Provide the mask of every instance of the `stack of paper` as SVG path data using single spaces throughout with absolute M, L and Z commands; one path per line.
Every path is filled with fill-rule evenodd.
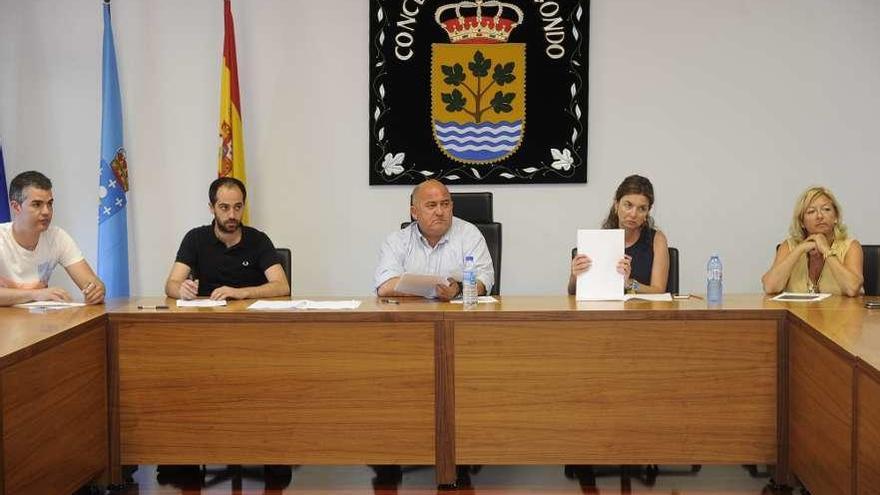
M 357 309 L 362 302 L 358 300 L 317 301 L 307 300 L 279 300 L 281 301 L 258 300 L 249 306 L 248 309 L 260 310 L 258 309 L 269 310 L 294 309 L 321 309 L 332 310 Z
M 33 301 L 33 302 L 18 304 L 14 307 L 44 310 L 55 310 L 85 306 L 85 303 L 54 301 Z
M 177 307 L 219 307 L 228 305 L 226 300 L 197 299 L 191 300 L 186 300 L 178 299 L 176 303 Z
M 659 294 L 628 294 L 624 295 L 623 300 L 627 301 L 635 299 L 636 300 L 654 301 L 667 302 L 665 301 L 671 302 L 673 299 L 671 293 L 661 293 Z
M 498 302 L 498 300 L 492 296 L 478 296 L 477 303 L 484 303 L 489 304 Z M 455 300 L 449 301 L 454 304 L 461 304 L 464 302 L 460 299 Z
M 772 298 L 774 301 L 797 302 L 803 302 L 820 301 L 831 296 L 831 293 L 821 293 L 817 294 L 813 293 L 796 293 L 784 292 Z

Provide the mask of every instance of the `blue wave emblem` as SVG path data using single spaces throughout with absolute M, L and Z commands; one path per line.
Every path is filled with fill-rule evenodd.
M 434 133 L 436 141 L 443 151 L 452 158 L 460 161 L 472 163 L 492 162 L 497 161 L 513 153 L 518 147 L 522 139 L 523 133 L 522 120 L 511 122 L 489 122 L 460 124 L 455 122 L 443 122 L 434 120 Z

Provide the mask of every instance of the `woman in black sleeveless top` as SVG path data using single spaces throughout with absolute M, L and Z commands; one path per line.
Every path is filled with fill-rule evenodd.
M 660 231 L 655 229 L 650 213 L 654 200 L 653 186 L 647 178 L 637 175 L 631 175 L 622 182 L 617 189 L 613 203 L 602 228 L 607 229 L 625 229 L 625 255 L 618 264 L 618 269 L 625 277 L 626 288 L 631 292 L 640 293 L 666 293 L 669 263 L 668 248 L 666 236 Z M 571 271 L 568 289 L 569 294 L 575 294 L 577 276 L 590 268 L 592 260 L 585 254 L 579 254 L 571 261 Z

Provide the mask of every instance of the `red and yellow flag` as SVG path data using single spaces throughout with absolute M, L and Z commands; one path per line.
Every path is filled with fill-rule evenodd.
M 245 160 L 241 106 L 234 29 L 231 7 L 231 0 L 224 0 L 224 39 L 220 102 L 220 144 L 218 170 L 218 177 L 234 177 L 246 184 Z M 248 223 L 248 210 L 246 206 L 243 218 L 244 223 Z

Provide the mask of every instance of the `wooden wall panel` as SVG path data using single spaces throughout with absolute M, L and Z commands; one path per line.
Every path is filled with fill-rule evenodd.
M 673 321 L 631 320 L 623 321 L 556 321 L 455 322 L 456 453 L 458 463 L 626 463 L 775 463 L 777 454 L 777 320 Z
M 853 417 L 853 391 L 854 363 L 851 357 L 847 357 L 816 337 L 811 329 L 798 325 L 790 329 L 789 338 L 790 461 L 792 471 L 813 494 L 845 495 L 853 493 L 852 439 Z
M 119 413 L 122 463 L 200 463 L 345 464 L 385 463 L 434 464 L 435 440 L 434 323 L 285 323 L 276 325 L 239 323 L 187 323 L 182 320 L 178 323 L 118 323 Z
M 87 332 L 21 361 L 2 371 L 2 412 L 3 460 L 4 493 L 16 495 L 70 493 L 107 470 L 108 466 L 106 334 L 106 319 L 99 319 Z
M 858 379 L 858 402 L 856 411 L 857 425 L 857 475 L 858 487 L 857 494 L 862 495 L 877 494 L 880 489 L 880 381 L 878 377 L 880 373 L 874 371 L 867 373 L 861 370 Z

